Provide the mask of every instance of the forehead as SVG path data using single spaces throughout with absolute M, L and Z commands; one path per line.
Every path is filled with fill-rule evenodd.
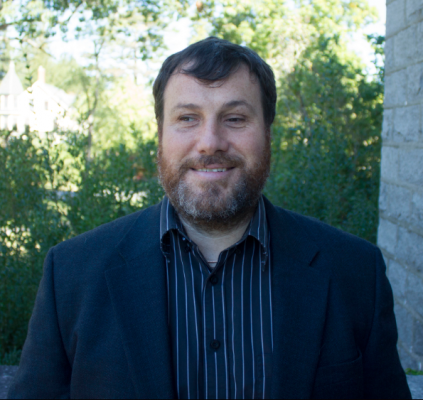
M 183 73 L 176 73 L 172 75 L 167 84 L 164 93 L 164 112 L 171 110 L 176 104 L 185 103 L 194 103 L 200 106 L 207 106 L 216 105 L 236 100 L 242 100 L 254 105 L 261 105 L 261 95 L 260 86 L 257 77 L 251 73 L 247 67 L 242 65 L 233 73 L 229 77 L 222 81 L 210 82 L 210 83 L 201 81 L 194 77 Z

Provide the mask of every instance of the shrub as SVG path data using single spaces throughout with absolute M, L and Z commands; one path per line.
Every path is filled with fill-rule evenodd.
M 7 363 L 15 362 L 18 358 L 26 336 L 27 326 L 31 314 L 36 293 L 42 273 L 43 260 L 49 248 L 64 240 L 129 213 L 158 202 L 163 194 L 155 174 L 155 164 L 156 144 L 152 141 L 139 141 L 136 150 L 130 151 L 124 145 L 98 153 L 91 161 L 84 161 L 88 143 L 84 135 L 72 132 L 56 133 L 40 140 L 40 135 L 28 132 L 18 138 L 3 130 L 0 139 L 4 144 L 0 148 L 0 167 L 3 171 L 0 180 L 0 362 Z M 134 136 L 141 137 L 140 133 L 134 130 Z
M 273 132 L 273 157 L 272 172 L 266 191 L 271 200 L 281 206 L 318 219 L 375 243 L 377 234 L 380 163 L 381 129 L 383 110 L 383 71 L 372 81 L 362 68 L 351 59 L 341 58 L 335 39 L 322 39 L 309 47 L 298 61 L 294 70 L 283 79 L 276 121 Z M 383 38 L 376 38 L 378 47 L 383 43 Z

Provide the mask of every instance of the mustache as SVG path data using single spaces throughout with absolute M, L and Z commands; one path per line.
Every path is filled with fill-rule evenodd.
M 197 158 L 191 158 L 187 159 L 180 165 L 179 170 L 182 172 L 186 172 L 186 171 L 195 167 L 200 167 L 205 168 L 209 165 L 216 164 L 222 164 L 227 165 L 231 167 L 243 167 L 245 164 L 244 160 L 240 157 L 231 155 L 223 154 L 218 155 L 207 155 L 201 156 Z

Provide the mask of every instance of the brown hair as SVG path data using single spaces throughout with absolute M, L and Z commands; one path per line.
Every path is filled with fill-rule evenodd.
M 163 64 L 153 86 L 153 93 L 155 101 L 155 114 L 160 130 L 163 119 L 164 96 L 164 92 L 169 79 L 175 71 L 192 76 L 205 83 L 210 83 L 223 80 L 227 78 L 238 69 L 240 65 L 245 64 L 249 69 L 251 74 L 256 76 L 260 84 L 263 110 L 265 124 L 269 129 L 274 120 L 277 95 L 274 75 L 270 66 L 251 49 L 234 44 L 228 41 L 214 37 L 210 37 L 201 41 L 194 43 L 183 50 L 168 57 Z

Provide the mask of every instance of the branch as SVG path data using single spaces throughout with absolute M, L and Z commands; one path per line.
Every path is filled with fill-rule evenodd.
M 307 137 L 310 138 L 311 136 L 312 129 L 311 124 L 311 122 L 307 112 L 301 91 L 299 91 L 297 95 L 297 97 L 300 101 L 300 108 L 301 112 L 303 115 L 304 122 L 306 122 L 308 130 L 308 132 Z
M 62 22 L 63 23 L 69 23 L 71 19 L 77 11 L 78 9 L 82 4 L 82 2 L 80 2 L 75 8 L 74 10 L 66 21 Z
M 55 57 L 51 54 L 42 48 L 47 44 L 45 43 L 40 44 L 42 45 L 38 45 L 34 40 L 27 38 L 24 37 L 20 38 L 13 38 L 13 37 L 8 40 L 14 40 L 23 41 L 27 43 L 31 46 L 42 52 L 47 55 L 53 59 L 55 59 Z
M 0 25 L 0 31 L 2 31 L 6 30 L 9 26 L 17 25 L 21 23 L 30 22 L 35 22 L 35 20 L 30 18 L 25 18 L 21 20 L 8 23 L 4 23 Z

